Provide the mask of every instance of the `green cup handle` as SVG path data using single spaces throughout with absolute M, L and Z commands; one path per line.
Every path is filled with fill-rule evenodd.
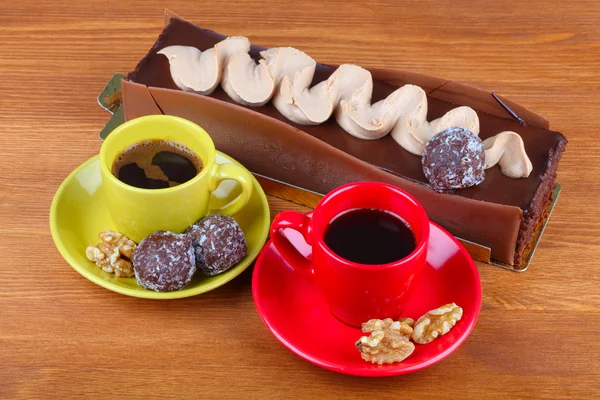
M 230 216 L 235 214 L 243 208 L 248 202 L 252 193 L 253 183 L 251 174 L 246 170 L 234 164 L 215 164 L 212 175 L 210 188 L 211 192 L 216 190 L 221 182 L 228 179 L 237 181 L 240 185 L 243 192 L 228 204 L 218 209 L 214 209 L 217 213 Z

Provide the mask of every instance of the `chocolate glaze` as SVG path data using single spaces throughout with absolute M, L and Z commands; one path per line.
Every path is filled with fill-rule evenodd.
M 462 197 L 519 207 L 523 210 L 527 209 L 533 199 L 549 160 L 549 150 L 556 150 L 560 142 L 566 139 L 562 134 L 530 126 L 524 127 L 514 120 L 492 116 L 478 111 L 481 129 L 480 136 L 482 140 L 505 130 L 511 130 L 520 134 L 523 138 L 526 150 L 534 168 L 528 179 L 512 179 L 503 175 L 498 166 L 488 169 L 484 182 L 475 187 L 459 190 L 455 194 Z M 268 104 L 254 110 L 292 125 L 325 142 L 373 165 L 400 176 L 426 184 L 427 181 L 423 173 L 420 158 L 403 149 L 389 135 L 378 140 L 368 141 L 356 138 L 346 132 L 332 119 L 323 124 L 316 126 L 297 125 L 287 120 L 272 105 Z M 167 57 L 155 53 L 160 49 L 173 45 L 193 46 L 202 50 L 208 49 L 227 37 L 212 31 L 203 29 L 184 21 L 173 19 L 165 29 L 152 49 L 127 78 L 132 81 L 154 87 L 178 89 L 171 77 Z M 428 121 L 439 117 L 457 105 L 428 96 L 429 109 Z M 398 87 L 375 80 L 373 102 L 383 99 Z M 313 81 L 313 85 L 328 78 L 335 69 L 328 66 L 318 65 Z M 210 96 L 220 100 L 235 103 L 219 88 Z M 264 48 L 252 45 L 251 56 L 256 59 L 260 58 L 259 54 Z
M 555 170 L 566 141 L 562 134 L 531 125 L 524 127 L 511 119 L 499 117 L 504 111 L 494 106 L 494 98 L 478 95 L 458 100 L 451 96 L 451 89 L 462 84 L 422 76 L 383 70 L 373 70 L 374 78 L 380 76 L 394 85 L 375 80 L 373 102 L 382 99 L 403 83 L 420 84 L 430 93 L 428 120 L 438 117 L 457 105 L 434 97 L 430 94 L 468 105 L 476 104 L 494 115 L 478 111 L 481 128 L 480 137 L 484 139 L 505 130 L 512 130 L 521 134 L 533 166 L 532 175 L 526 179 L 513 179 L 503 176 L 498 166 L 487 170 L 485 182 L 476 187 L 458 190 L 453 194 L 437 194 L 428 188 L 422 170 L 420 157 L 408 153 L 389 136 L 375 141 L 366 141 L 355 138 L 344 131 L 332 120 L 318 126 L 300 126 L 289 122 L 270 104 L 257 108 L 237 106 L 219 87 L 210 97 L 181 92 L 172 81 L 167 58 L 155 52 L 171 45 L 189 45 L 205 50 L 226 37 L 178 19 L 172 19 L 149 52 L 128 77 L 132 83 L 125 81 L 123 87 L 126 119 L 153 113 L 162 113 L 181 116 L 197 122 L 209 132 L 219 149 L 232 155 L 255 172 L 308 189 L 324 193 L 343 183 L 359 180 L 372 180 L 389 182 L 409 191 L 422 202 L 431 218 L 462 238 L 490 247 L 494 258 L 509 264 L 519 263 L 536 225 L 555 178 Z M 506 102 L 531 124 L 547 126 L 546 121 L 513 103 Z M 333 72 L 334 67 L 318 65 L 313 84 L 325 79 Z M 251 54 L 256 59 L 261 48 L 253 46 Z M 478 89 L 470 88 L 465 93 L 472 93 Z

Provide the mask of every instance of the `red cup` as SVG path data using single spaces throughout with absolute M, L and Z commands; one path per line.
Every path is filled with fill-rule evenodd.
M 387 184 L 372 182 L 358 182 L 342 186 L 329 193 L 319 202 L 314 211 L 304 214 L 294 211 L 284 211 L 277 215 L 271 227 L 271 235 L 274 245 L 285 260 L 295 269 L 301 271 L 318 286 L 334 316 L 348 325 L 359 326 L 370 319 L 396 318 L 400 316 L 411 293 L 412 285 L 424 267 L 427 253 L 429 234 L 429 221 L 425 210 L 412 196 L 400 189 Z M 341 257 L 328 248 L 324 241 L 324 235 L 330 221 L 344 212 L 360 208 L 367 208 L 383 210 L 394 214 L 408 223 L 415 237 L 416 246 L 413 252 L 403 259 L 388 264 L 370 265 L 355 263 Z M 282 230 L 290 228 L 298 231 L 312 248 L 310 259 L 304 257 L 283 234 Z

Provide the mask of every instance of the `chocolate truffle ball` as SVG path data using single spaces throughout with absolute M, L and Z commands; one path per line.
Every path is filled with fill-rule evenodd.
M 247 247 L 245 238 L 241 229 L 235 220 L 228 216 L 213 214 L 197 222 L 188 229 L 188 235 L 191 237 L 195 253 L 196 267 L 203 273 L 208 276 L 213 276 L 221 273 L 229 269 L 238 263 L 247 254 Z
M 485 179 L 485 152 L 483 142 L 478 136 L 463 128 L 453 127 L 436 134 L 427 144 L 422 157 L 422 164 L 424 173 L 432 188 L 439 192 L 448 191 L 477 185 Z
M 143 288 L 159 292 L 169 292 L 181 289 L 189 283 L 196 270 L 195 256 L 191 239 L 188 235 L 162 231 L 156 231 L 140 242 L 133 255 L 133 265 L 137 283 Z

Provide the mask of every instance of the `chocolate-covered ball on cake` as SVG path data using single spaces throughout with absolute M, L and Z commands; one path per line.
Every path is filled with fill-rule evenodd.
M 169 292 L 181 289 L 189 283 L 196 270 L 195 256 L 191 238 L 187 235 L 158 230 L 142 240 L 135 251 L 133 257 L 134 270 L 137 283 L 143 288 L 159 292 Z
M 203 273 L 208 276 L 213 276 L 221 273 L 231 268 L 244 258 L 247 252 L 247 245 L 243 232 L 235 220 L 231 217 L 217 214 L 213 214 L 199 221 L 188 228 L 187 233 L 191 237 L 195 253 L 196 266 Z
M 464 188 L 477 185 L 485 179 L 485 151 L 483 142 L 477 135 L 463 128 L 451 127 L 437 134 L 428 142 L 423 153 L 422 160 L 423 171 L 433 189 L 440 192 Z

